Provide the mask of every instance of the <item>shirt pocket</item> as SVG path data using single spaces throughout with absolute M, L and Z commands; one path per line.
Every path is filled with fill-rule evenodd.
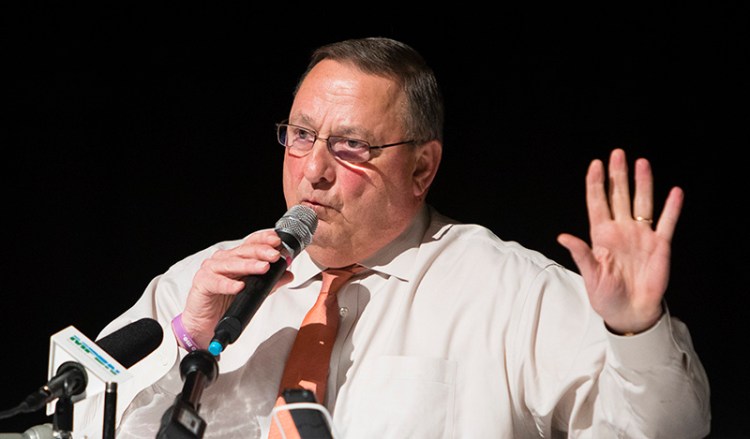
M 348 438 L 427 438 L 431 439 L 451 437 L 453 428 L 456 368 L 456 362 L 438 358 L 398 356 L 381 356 L 371 363 L 364 365 L 358 377 L 359 387 L 350 423 L 346 429 Z

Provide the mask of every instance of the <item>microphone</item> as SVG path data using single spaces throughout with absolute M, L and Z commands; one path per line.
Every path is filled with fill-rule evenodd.
M 155 320 L 151 318 L 141 318 L 141 319 L 131 323 L 95 342 L 100 347 L 120 363 L 124 368 L 129 368 L 155 350 L 161 344 L 163 337 L 163 331 L 161 325 Z
M 163 339 L 163 331 L 161 326 L 156 320 L 149 318 L 142 318 L 100 339 L 96 343 L 123 366 L 128 369 L 155 350 L 161 343 Z M 114 439 L 117 414 L 117 398 L 118 382 L 107 382 L 105 391 L 103 421 L 102 439 Z
M 227 345 L 232 343 L 236 340 L 247 325 L 261 304 L 282 276 L 293 259 L 312 241 L 312 237 L 317 227 L 318 220 L 314 210 L 306 206 L 300 205 L 294 205 L 276 222 L 275 230 L 282 240 L 282 245 L 280 249 L 282 256 L 279 260 L 271 264 L 269 270 L 261 275 L 252 275 L 245 277 L 245 288 L 236 295 L 233 301 L 215 328 L 215 334 L 208 348 L 209 352 L 215 356 L 219 355 Z
M 60 365 L 55 376 L 52 377 L 47 383 L 31 394 L 21 403 L 20 408 L 21 412 L 26 413 L 38 410 L 45 406 L 48 403 L 62 397 L 71 397 L 76 396 L 84 392 L 88 383 L 88 375 L 85 368 L 79 363 L 72 361 L 66 361 Z
M 27 413 L 41 409 L 44 405 L 64 396 L 72 397 L 77 396 L 85 397 L 104 389 L 105 383 L 112 382 L 125 381 L 129 376 L 124 369 L 128 368 L 145 357 L 160 345 L 163 337 L 162 327 L 155 319 L 144 318 L 131 323 L 101 339 L 97 343 L 92 342 L 72 326 L 65 329 L 52 336 L 52 342 L 50 358 L 50 371 L 56 370 L 55 374 L 48 382 L 26 398 L 19 407 L 19 413 Z

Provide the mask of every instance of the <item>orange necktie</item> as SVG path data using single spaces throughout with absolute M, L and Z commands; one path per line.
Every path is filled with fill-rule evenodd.
M 339 319 L 339 310 L 336 292 L 355 274 L 361 271 L 365 268 L 356 264 L 351 266 L 335 269 L 328 269 L 322 272 L 322 287 L 316 302 L 306 315 L 300 327 L 287 360 L 279 389 L 279 394 L 286 389 L 303 388 L 314 392 L 317 403 L 324 404 L 331 353 L 337 334 Z M 277 413 L 288 438 L 299 437 L 288 410 Z M 283 437 L 277 428 L 275 421 L 272 419 L 269 438 L 278 438 Z M 276 406 L 285 404 L 283 397 L 278 396 Z

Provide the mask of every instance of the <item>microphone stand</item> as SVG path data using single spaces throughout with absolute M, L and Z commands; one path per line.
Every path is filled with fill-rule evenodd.
M 70 361 L 62 364 L 58 367 L 56 375 L 44 386 L 36 393 L 26 400 L 36 402 L 33 406 L 46 400 L 49 401 L 51 397 L 58 395 L 53 416 L 53 437 L 56 439 L 72 439 L 74 407 L 72 397 L 84 392 L 88 382 L 88 375 L 84 367 L 80 363 Z M 46 398 L 40 399 L 43 395 Z
M 218 364 L 216 358 L 206 350 L 196 350 L 186 355 L 180 363 L 180 374 L 184 382 L 182 391 L 176 398 L 173 406 L 163 414 L 161 427 L 155 439 L 185 439 L 202 438 L 207 424 L 198 413 L 200 406 L 200 399 L 204 390 L 215 380 L 218 374 Z
M 107 382 L 106 387 L 104 405 L 103 424 L 102 439 L 115 439 L 116 412 L 117 396 L 118 385 L 117 382 Z
M 53 418 L 53 437 L 56 439 L 72 439 L 73 421 L 73 413 L 74 407 L 71 396 L 66 394 L 59 397 L 56 403 Z

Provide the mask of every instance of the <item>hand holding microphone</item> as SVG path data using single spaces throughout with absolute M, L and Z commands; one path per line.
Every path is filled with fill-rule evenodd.
M 204 262 L 194 279 L 183 316 L 192 314 L 199 321 L 203 318 L 202 333 L 193 329 L 192 338 L 202 340 L 197 344 L 205 346 L 206 326 L 218 321 L 213 328 L 213 337 L 207 349 L 195 349 L 181 360 L 180 371 L 184 382 L 183 390 L 176 398 L 174 403 L 163 415 L 157 439 L 180 438 L 202 438 L 206 428 L 206 422 L 199 414 L 202 391 L 213 382 L 218 374 L 217 357 L 225 347 L 237 339 L 267 296 L 280 283 L 291 280 L 290 274 L 286 271 L 289 264 L 312 240 L 312 236 L 317 227 L 317 217 L 313 209 L 300 205 L 295 205 L 277 222 L 274 231 L 267 230 L 251 234 L 239 247 L 226 251 L 218 251 L 210 258 Z M 227 308 L 225 298 L 232 294 L 236 294 Z
M 237 339 L 268 294 L 275 288 L 294 258 L 312 241 L 312 237 L 317 227 L 317 216 L 311 208 L 301 205 L 296 205 L 290 209 L 276 223 L 275 230 L 281 240 L 281 246 L 277 248 L 281 257 L 271 264 L 267 272 L 262 275 L 252 275 L 244 278 L 245 286 L 237 295 L 215 328 L 213 338 L 208 348 L 209 352 L 217 357 L 227 345 L 232 343 Z
M 317 227 L 317 216 L 311 208 L 301 205 L 294 205 L 277 222 L 274 230 L 265 230 L 253 233 L 239 246 L 229 250 L 219 250 L 202 264 L 194 279 L 182 317 L 182 323 L 199 346 L 206 348 L 214 355 L 218 355 L 227 345 L 233 343 L 248 323 L 262 302 L 273 289 L 290 281 L 292 275 L 285 270 L 291 262 L 312 240 L 312 236 Z

